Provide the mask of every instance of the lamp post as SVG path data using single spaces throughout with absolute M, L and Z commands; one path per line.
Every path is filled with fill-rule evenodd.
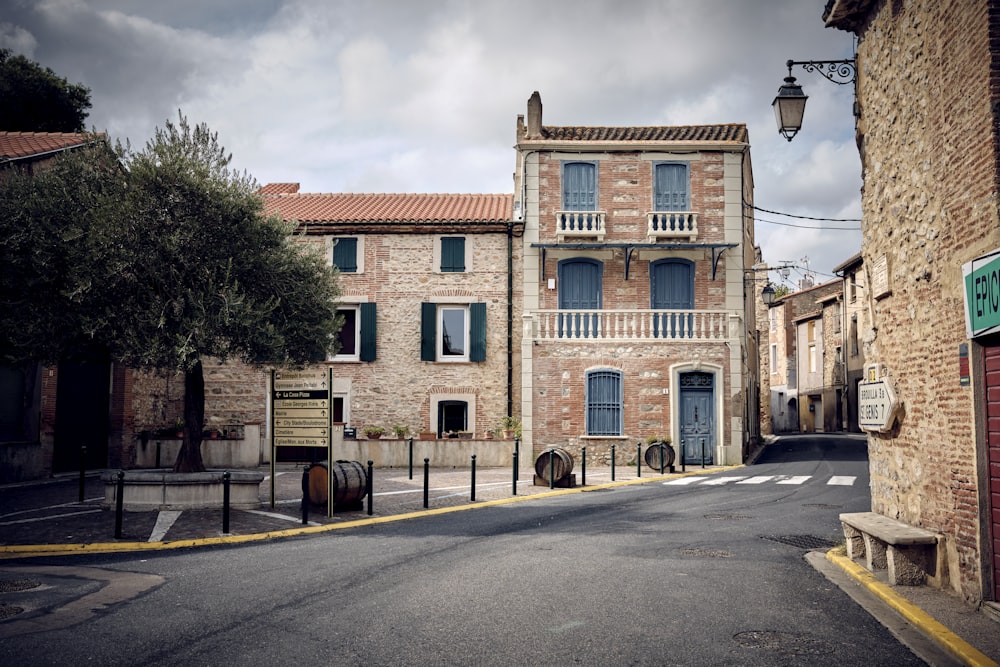
M 792 66 L 800 66 L 808 72 L 817 72 L 830 81 L 839 85 L 853 84 L 856 80 L 857 65 L 855 58 L 843 60 L 800 61 L 788 60 L 786 64 L 789 72 L 772 103 L 778 127 L 778 132 L 790 142 L 801 128 L 807 97 L 792 75 Z
M 776 293 L 774 288 L 772 284 L 768 283 L 763 289 L 761 295 L 762 300 L 765 305 L 769 307 L 773 304 L 775 299 Z

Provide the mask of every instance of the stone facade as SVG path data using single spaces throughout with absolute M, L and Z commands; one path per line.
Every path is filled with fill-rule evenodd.
M 858 312 L 864 356 L 893 384 L 904 411 L 893 430 L 868 437 L 873 511 L 945 535 L 948 580 L 967 600 L 997 600 L 1000 590 L 1000 522 L 989 518 L 1000 511 L 1000 472 L 996 453 L 990 464 L 987 382 L 990 374 L 982 358 L 998 341 L 988 337 L 970 339 L 963 322 L 963 264 L 1000 247 L 1000 220 L 998 216 L 998 110 L 1000 106 L 1000 69 L 996 44 L 1000 43 L 1000 7 L 986 0 L 915 0 L 904 2 L 836 1 L 827 7 L 827 24 L 858 35 L 857 138 L 863 165 L 863 226 L 864 306 Z M 971 348 L 972 382 L 961 382 L 961 350 Z
M 537 456 L 546 446 L 557 446 L 605 459 L 613 444 L 620 463 L 634 459 L 637 442 L 652 436 L 669 436 L 677 447 L 685 438 L 705 440 L 708 459 L 721 463 L 742 462 L 751 440 L 758 436 L 758 368 L 754 281 L 744 279 L 755 258 L 752 224 L 743 203 L 753 201 L 747 133 L 742 125 L 696 128 L 568 128 L 543 126 L 540 96 L 529 99 L 527 119 L 518 117 L 514 209 L 524 213 L 522 292 L 524 297 L 521 384 L 525 442 Z M 649 213 L 654 209 L 654 166 L 661 162 L 683 164 L 689 190 L 689 212 L 697 215 L 697 229 L 676 238 L 651 238 Z M 662 262 L 679 262 L 691 268 L 691 304 L 676 315 L 690 326 L 682 336 L 659 328 L 654 311 L 668 307 L 655 305 L 653 273 Z M 567 200 L 566 163 L 592 165 L 593 188 L 590 208 L 571 207 Z M 711 387 L 711 401 L 694 420 L 684 412 L 684 394 L 696 377 Z M 564 266 L 592 265 L 595 277 L 578 302 L 579 280 L 563 277 Z M 567 209 L 591 211 L 596 227 L 580 231 L 566 227 Z M 592 397 L 603 379 L 614 384 L 621 397 L 605 405 Z M 697 419 L 707 430 L 701 433 L 688 430 Z M 600 410 L 610 423 L 594 427 Z

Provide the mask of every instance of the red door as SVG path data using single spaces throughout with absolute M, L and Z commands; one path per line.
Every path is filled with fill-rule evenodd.
M 991 552 L 993 591 L 993 601 L 1000 601 L 1000 345 L 984 347 L 987 408 L 987 450 L 989 466 L 988 520 Z

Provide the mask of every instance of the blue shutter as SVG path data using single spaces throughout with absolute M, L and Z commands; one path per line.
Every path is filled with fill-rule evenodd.
M 603 435 L 616 436 L 622 434 L 622 416 L 623 408 L 622 375 L 620 371 L 609 370 L 587 372 L 586 389 L 586 431 L 588 435 Z
M 655 262 L 651 265 L 651 309 L 656 310 L 692 310 L 694 306 L 694 263 L 688 260 L 678 259 L 668 259 Z M 692 314 L 657 314 L 654 318 L 654 337 L 691 337 L 693 333 Z
M 563 165 L 563 210 L 574 211 L 597 211 L 596 180 L 596 164 L 587 162 L 570 162 Z
M 597 260 L 578 258 L 561 261 L 558 266 L 558 307 L 562 310 L 600 310 L 602 306 L 602 286 L 603 264 Z M 559 314 L 559 337 L 597 337 L 598 317 L 589 313 Z
M 471 335 L 469 359 L 473 362 L 482 362 L 486 360 L 486 303 L 473 303 L 470 305 L 471 331 Z
M 443 237 L 441 240 L 441 272 L 465 272 L 465 237 Z
M 688 165 L 684 163 L 661 163 L 655 165 L 655 182 L 654 211 L 689 211 L 689 184 Z
M 333 264 L 343 273 L 357 272 L 357 238 L 337 238 L 333 247 Z
M 360 361 L 375 361 L 376 355 L 377 328 L 376 327 L 376 303 L 362 303 L 360 306 L 360 332 L 361 342 L 359 354 Z
M 421 305 L 421 361 L 436 361 L 436 317 L 437 309 L 436 304 L 424 302 Z

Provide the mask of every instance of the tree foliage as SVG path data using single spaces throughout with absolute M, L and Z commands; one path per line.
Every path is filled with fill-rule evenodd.
M 296 366 L 324 359 L 340 324 L 336 316 L 336 272 L 309 244 L 297 243 L 291 227 L 277 217 L 266 215 L 257 185 L 250 176 L 229 169 L 231 158 L 205 124 L 192 127 L 181 114 L 177 123 L 167 122 L 140 152 L 105 145 L 104 151 L 87 151 L 57 160 L 52 169 L 36 170 L 34 177 L 15 171 L 0 175 L 0 351 L 8 363 L 30 358 L 56 360 L 98 351 L 133 368 L 185 373 L 185 436 L 175 470 L 203 471 L 200 449 L 204 412 L 203 358 L 236 359 L 256 365 Z
M 90 89 L 80 84 L 71 84 L 64 78 L 58 76 L 50 68 L 44 67 L 20 55 L 14 56 L 9 49 L 0 49 L 0 130 L 10 131 L 65 132 L 82 132 L 85 128 L 84 124 L 91 106 Z

